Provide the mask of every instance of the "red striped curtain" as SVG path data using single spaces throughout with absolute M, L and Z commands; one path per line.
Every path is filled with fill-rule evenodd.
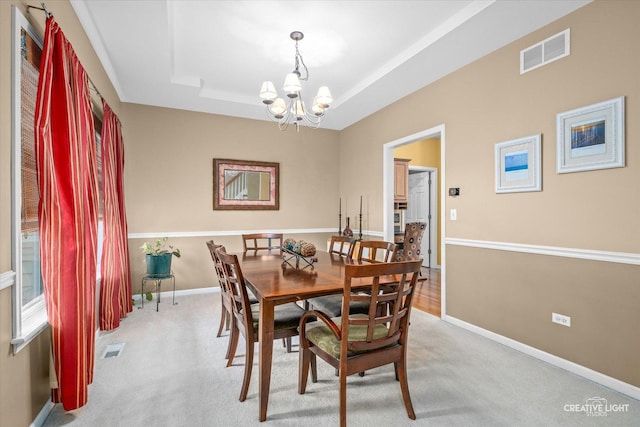
M 128 244 L 128 234 L 125 209 L 123 185 L 124 148 L 119 121 L 107 103 L 103 99 L 103 108 L 104 112 L 102 132 L 102 158 L 104 199 L 103 232 L 104 239 L 101 265 L 100 330 L 110 330 L 118 327 L 121 318 L 132 311 L 132 299 Z
M 88 386 L 92 381 L 93 373 L 96 319 L 95 308 L 98 202 L 96 150 L 87 75 L 68 41 L 55 21 L 51 16 L 46 23 L 35 114 L 35 146 L 40 197 L 38 213 L 40 232 L 41 265 L 47 313 L 51 328 L 54 365 L 59 387 L 52 390 L 52 400 L 63 404 L 65 411 L 81 407 L 87 402 Z

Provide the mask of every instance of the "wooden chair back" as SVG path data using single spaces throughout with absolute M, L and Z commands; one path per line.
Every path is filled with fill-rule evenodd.
M 244 252 L 251 251 L 267 250 L 269 251 L 276 250 L 280 251 L 283 245 L 283 234 L 279 233 L 254 233 L 250 234 L 242 234 Z
M 221 315 L 217 337 L 221 336 L 223 329 L 230 329 L 233 324 L 232 320 L 233 312 L 233 300 L 227 284 L 224 272 L 224 268 L 217 253 L 218 250 L 226 252 L 225 246 L 215 244 L 212 240 L 206 242 L 208 249 L 209 249 L 220 288 L 221 302 L 222 306 Z M 227 355 L 229 354 L 229 346 L 228 348 Z
M 336 254 L 342 256 L 351 257 L 353 252 L 354 245 L 351 237 L 347 236 L 337 235 L 333 235 L 330 240 L 329 249 L 329 254 Z
M 363 261 L 372 263 L 381 262 L 387 263 L 388 262 L 392 262 L 395 258 L 397 247 L 395 243 L 383 241 L 361 241 L 360 240 L 355 258 L 358 261 Z
M 242 323 L 241 327 L 253 330 L 253 320 L 251 306 L 242 271 L 236 254 L 228 254 L 219 248 L 216 252 L 222 266 L 226 286 L 230 296 L 232 304 L 233 315 Z
M 366 327 L 366 338 L 361 341 L 344 340 L 345 351 L 354 352 L 371 351 L 399 343 L 401 334 L 406 334 L 415 286 L 421 264 L 418 260 L 399 263 L 380 263 L 345 265 L 345 272 L 343 306 L 342 313 L 348 313 L 350 302 L 368 302 L 370 307 L 368 318 L 363 320 L 357 316 L 342 316 L 342 330 L 348 330 L 349 327 L 361 325 Z M 388 333 L 382 337 L 374 338 L 374 332 L 377 325 L 387 325 Z M 361 288 L 356 292 L 351 291 L 353 284 L 362 281 L 371 284 L 364 293 Z M 390 284 L 380 284 L 381 278 L 388 277 L 396 274 L 397 283 Z
M 216 276 L 220 283 L 221 288 L 225 280 L 223 271 L 222 266 L 216 253 L 217 248 L 224 248 L 224 246 L 215 244 L 212 240 L 206 242 L 208 248 L 215 268 Z

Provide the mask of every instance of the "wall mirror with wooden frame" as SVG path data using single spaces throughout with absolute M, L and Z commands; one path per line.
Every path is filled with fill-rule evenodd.
M 279 210 L 279 163 L 224 159 L 213 159 L 213 173 L 214 177 L 213 188 L 214 210 Z

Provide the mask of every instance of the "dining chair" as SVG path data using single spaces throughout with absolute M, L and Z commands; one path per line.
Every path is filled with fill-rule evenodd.
M 305 394 L 310 366 L 313 383 L 317 382 L 316 356 L 337 369 L 339 374 L 340 418 L 340 427 L 346 427 L 347 421 L 346 385 L 347 376 L 392 363 L 394 364 L 395 378 L 399 382 L 403 400 L 408 417 L 415 420 L 415 414 L 411 400 L 408 385 L 406 359 L 412 302 L 421 260 L 400 262 L 345 265 L 343 312 L 347 312 L 351 303 L 355 301 L 366 301 L 371 305 L 368 314 L 350 314 L 333 319 L 327 314 L 317 310 L 307 311 L 301 319 L 299 328 L 300 336 L 299 370 L 298 389 L 299 394 Z M 395 274 L 395 283 L 388 284 L 388 277 Z M 361 283 L 365 282 L 368 292 L 362 292 Z M 354 285 L 359 285 L 357 293 L 351 290 Z
M 218 245 L 212 241 L 207 241 L 207 245 L 210 251 L 217 277 L 219 282 L 221 298 L 221 316 L 219 328 L 216 336 L 220 337 L 222 333 L 223 329 L 229 330 L 229 340 L 225 359 L 229 358 L 231 346 L 233 339 L 232 334 L 237 334 L 237 330 L 234 326 L 235 318 L 233 315 L 233 299 L 230 288 L 228 288 L 224 274 L 224 269 L 216 251 L 221 248 L 221 250 L 226 252 L 226 248 L 222 245 Z M 259 300 L 250 292 L 248 292 L 249 303 L 252 305 L 257 305 Z M 290 339 L 286 344 L 288 352 L 290 352 L 291 343 Z
M 426 222 L 413 222 L 405 224 L 404 238 L 402 247 L 397 249 L 395 257 L 395 261 L 403 261 L 419 259 L 420 257 L 422 240 L 427 224 Z
M 310 309 L 315 308 L 331 314 L 334 316 L 339 316 L 342 300 L 342 295 L 328 295 L 326 296 L 312 298 L 305 300 L 305 308 Z M 332 235 L 330 239 L 329 248 L 329 254 L 333 254 L 342 257 L 351 258 L 353 254 L 355 243 L 351 236 L 337 235 Z
M 244 252 L 252 251 L 267 250 L 269 251 L 276 250 L 280 251 L 283 245 L 283 234 L 279 233 L 253 233 L 251 234 L 242 234 Z
M 356 246 L 357 250 L 352 249 L 346 257 L 352 258 L 354 252 L 356 255 L 354 261 L 359 262 L 363 261 L 368 262 L 390 262 L 393 258 L 393 254 L 396 247 L 393 243 L 381 241 L 360 241 L 355 243 L 351 246 Z M 328 314 L 332 317 L 340 316 L 342 311 L 342 294 L 329 295 L 311 298 L 305 301 L 307 309 L 316 309 L 324 312 Z M 359 313 L 368 313 L 369 307 L 367 302 L 358 301 L 354 302 L 350 305 L 350 314 Z M 381 260 L 375 260 L 379 256 Z
M 283 244 L 283 234 L 279 233 L 252 233 L 250 234 L 242 234 L 244 252 L 247 253 L 257 254 L 260 250 L 267 250 L 270 254 L 272 250 L 281 251 Z M 292 349 L 291 344 L 291 337 L 283 338 L 283 347 L 286 347 L 288 353 L 290 353 Z
M 397 248 L 396 244 L 391 242 L 367 240 L 369 241 L 362 241 L 358 242 L 356 255 L 355 258 L 358 261 L 363 261 L 372 263 L 377 262 L 390 262 L 394 261 Z
M 330 240 L 329 249 L 329 254 L 338 254 L 336 255 L 351 257 L 353 252 L 354 244 L 352 237 L 348 236 L 338 235 L 332 235 Z
M 240 264 L 235 254 L 228 254 L 221 249 L 217 249 L 217 254 L 222 264 L 226 283 L 232 295 L 233 301 L 232 305 L 234 320 L 234 325 L 238 332 L 243 335 L 245 342 L 245 370 L 239 400 L 243 402 L 246 398 L 250 382 L 253 363 L 254 345 L 258 340 L 259 318 L 259 304 L 250 304 L 248 293 Z M 295 303 L 287 303 L 275 306 L 274 321 L 274 339 L 289 338 L 298 335 L 298 328 L 301 317 L 306 311 Z M 231 333 L 230 352 L 227 367 L 231 366 L 236 352 L 239 334 Z

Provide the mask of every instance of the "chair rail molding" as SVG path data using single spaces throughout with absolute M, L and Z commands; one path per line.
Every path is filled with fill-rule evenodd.
M 170 238 L 183 237 L 202 237 L 225 236 L 236 236 L 244 234 L 263 233 L 301 234 L 328 233 L 336 233 L 336 228 L 310 228 L 308 229 L 275 229 L 263 230 L 259 229 L 255 230 L 224 230 L 202 231 L 176 232 L 161 232 L 131 233 L 128 234 L 128 239 L 151 239 L 165 236 Z M 379 231 L 362 230 L 363 235 L 382 237 L 383 233 Z
M 5 288 L 13 286 L 15 283 L 16 272 L 10 270 L 6 272 L 0 273 L 0 290 L 4 289 Z
M 573 248 L 512 243 L 453 238 L 446 238 L 444 244 L 507 251 L 543 255 L 564 257 L 624 264 L 640 265 L 640 254 Z

